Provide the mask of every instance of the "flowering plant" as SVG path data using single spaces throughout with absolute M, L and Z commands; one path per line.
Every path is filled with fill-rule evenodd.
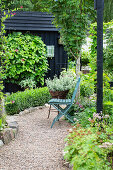
M 16 32 L 11 34 L 10 34 L 6 37 L 6 41 L 3 47 L 3 52 L 2 56 L 4 68 L 4 74 L 5 72 L 4 78 L 6 82 L 10 82 L 14 83 L 19 84 L 21 80 L 32 78 L 37 84 L 39 83 L 43 85 L 44 83 L 44 78 L 46 71 L 47 73 L 48 65 L 48 61 L 47 61 L 45 44 L 43 42 L 40 37 L 29 34 L 27 34 L 27 33 L 23 35 L 21 32 Z
M 82 128 L 80 124 L 75 125 L 77 126 L 69 130 L 69 134 L 65 140 L 66 142 L 66 146 L 64 150 L 64 158 L 65 160 L 70 162 L 73 166 L 73 168 L 74 170 L 79 169 L 100 169 L 98 170 L 106 169 L 111 170 L 110 164 L 108 161 L 108 154 L 113 151 L 113 138 L 111 134 L 112 128 L 107 126 L 104 132 L 102 131 L 98 131 L 97 127 Z
M 104 130 L 105 126 L 108 124 L 109 116 L 110 115 L 103 115 L 101 111 L 100 113 L 94 113 L 93 115 L 93 119 L 89 118 L 88 120 L 90 121 L 91 125 L 91 126 L 99 128 L 97 129 L 99 130 Z

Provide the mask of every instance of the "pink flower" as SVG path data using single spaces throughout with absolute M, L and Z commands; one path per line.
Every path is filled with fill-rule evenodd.
M 12 101 L 12 103 L 15 103 L 15 101 Z
M 17 50 L 19 49 L 15 49 L 15 52 L 19 51 Z
M 79 104 L 79 107 L 82 108 L 83 108 L 83 106 Z
M 79 102 L 78 101 L 75 103 L 79 105 Z
M 25 59 L 21 59 L 21 61 L 25 61 Z
M 11 13 L 12 15 L 16 15 L 16 13 Z
M 23 8 L 23 6 L 20 6 L 20 8 Z

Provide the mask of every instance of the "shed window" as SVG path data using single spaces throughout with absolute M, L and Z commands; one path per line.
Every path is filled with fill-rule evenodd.
M 54 57 L 54 46 L 52 45 L 48 45 L 47 48 L 47 57 Z

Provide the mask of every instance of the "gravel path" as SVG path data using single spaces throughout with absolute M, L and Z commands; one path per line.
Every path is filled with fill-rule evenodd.
M 17 138 L 12 141 L 7 145 L 5 145 L 1 148 L 0 149 L 0 170 L 66 170 L 66 168 L 63 164 L 62 155 L 62 151 L 64 147 L 64 139 L 68 133 L 66 130 L 70 128 L 70 124 L 61 118 L 60 121 L 55 123 L 52 129 L 50 128 L 52 123 L 53 119 L 57 113 L 58 112 L 51 112 L 50 118 L 48 120 L 47 118 L 48 112 L 48 108 L 43 108 L 28 114 L 20 116 L 15 116 L 17 121 L 19 125 L 19 132 Z

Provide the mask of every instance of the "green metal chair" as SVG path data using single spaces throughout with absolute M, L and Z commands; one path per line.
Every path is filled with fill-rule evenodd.
M 77 93 L 77 91 L 79 87 L 80 82 L 80 78 L 78 78 L 75 88 L 75 90 L 74 91 L 71 99 L 51 99 L 49 102 L 50 106 L 52 106 L 59 111 L 59 113 L 54 119 L 52 123 L 51 128 L 52 128 L 55 122 L 59 120 L 62 116 L 64 116 L 73 123 L 75 123 L 71 118 L 71 117 L 68 113 L 68 111 L 71 107 L 74 101 L 75 97 Z M 59 106 L 61 105 L 65 105 L 67 106 L 63 109 L 62 107 Z

